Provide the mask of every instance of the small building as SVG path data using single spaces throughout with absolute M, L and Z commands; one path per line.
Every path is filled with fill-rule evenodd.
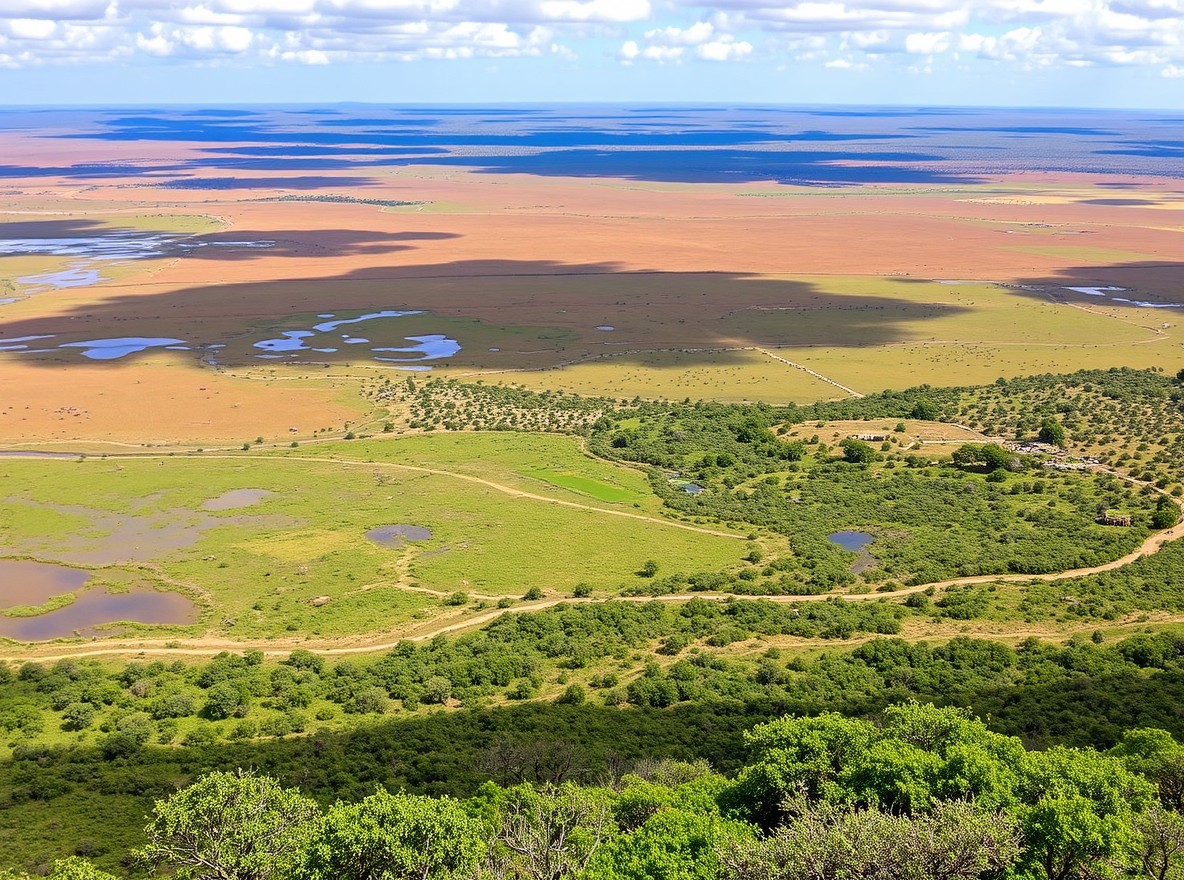
M 1098 524 L 1109 526 L 1115 526 L 1128 527 L 1132 525 L 1132 517 L 1128 514 L 1119 514 L 1113 513 L 1107 510 L 1100 513 L 1097 519 Z
M 889 438 L 887 434 L 873 433 L 866 433 L 864 434 L 857 434 L 849 435 L 851 438 L 866 442 L 872 442 L 879 443 L 887 441 Z

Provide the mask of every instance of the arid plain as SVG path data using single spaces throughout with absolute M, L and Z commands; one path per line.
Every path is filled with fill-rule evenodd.
M 0 257 L 0 274 L 15 300 L 0 307 L 0 340 L 51 336 L 53 348 L 0 352 L 0 442 L 14 448 L 67 442 L 203 445 L 310 437 L 314 430 L 370 423 L 379 417 L 359 390 L 361 381 L 396 374 L 400 368 L 349 345 L 260 359 L 263 338 L 306 327 L 319 314 L 358 316 L 387 309 L 425 313 L 381 322 L 388 346 L 425 332 L 453 338 L 460 349 L 431 363 L 433 373 L 606 395 L 803 402 L 939 380 L 945 385 L 1090 366 L 1152 366 L 1174 359 L 1182 344 L 1175 311 L 1134 305 L 1170 301 L 1180 290 L 1184 194 L 1178 181 L 1145 174 L 1038 172 L 977 174 L 972 183 L 869 183 L 827 186 L 763 182 L 676 182 L 420 164 L 366 166 L 365 160 L 310 174 L 270 169 L 232 175 L 208 163 L 207 143 L 95 139 L 7 131 L 1 238 L 95 237 L 115 231 L 192 235 L 204 245 L 128 259 L 92 259 L 96 283 L 52 289 L 34 279 L 76 263 L 75 257 L 40 253 Z M 62 344 L 125 337 L 174 339 L 190 351 L 149 348 L 111 361 L 88 360 Z M 160 166 L 189 168 L 180 186 L 157 180 Z M 832 164 L 860 168 L 858 157 Z

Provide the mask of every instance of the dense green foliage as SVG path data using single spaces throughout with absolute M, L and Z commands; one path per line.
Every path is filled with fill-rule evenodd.
M 365 724 L 337 731 L 310 719 L 307 735 L 233 740 L 221 734 L 186 737 L 182 744 L 158 745 L 136 712 L 91 746 L 43 746 L 14 729 L 15 759 L 0 766 L 0 847 L 31 868 L 76 851 L 95 855 L 105 869 L 119 868 L 118 852 L 135 845 L 150 801 L 210 770 L 252 767 L 303 789 L 325 807 L 339 799 L 359 801 L 378 787 L 436 795 L 473 796 L 489 778 L 505 785 L 611 778 L 644 758 L 704 759 L 725 773 L 737 773 L 750 750 L 741 737 L 745 728 L 785 713 L 809 715 L 835 710 L 850 718 L 875 718 L 888 706 L 910 698 L 975 708 L 993 731 L 1019 737 L 1030 746 L 1068 745 L 1110 748 L 1132 727 L 1155 725 L 1184 738 L 1184 722 L 1175 708 L 1184 700 L 1184 637 L 1146 633 L 1112 644 L 1082 639 L 1061 648 L 1032 640 L 1015 650 L 994 642 L 962 638 L 935 647 L 888 637 L 809 660 L 782 657 L 775 648 L 735 657 L 728 648 L 684 647 L 674 663 L 648 664 L 627 648 L 625 660 L 594 661 L 582 671 L 567 667 L 569 654 L 539 666 L 540 676 L 551 685 L 560 677 L 584 675 L 586 698 L 462 711 L 423 710 L 385 720 L 378 716 L 347 716 Z M 195 670 L 199 676 L 225 675 L 237 687 L 299 674 L 302 686 L 315 693 L 346 681 L 376 682 L 409 662 L 409 652 L 399 651 L 373 661 L 331 664 L 303 651 L 277 667 L 227 655 Z M 444 678 L 453 670 L 472 669 L 472 649 L 487 642 L 481 633 L 415 649 L 414 660 L 425 679 Z M 561 625 L 596 627 L 593 617 L 572 617 L 569 609 L 535 613 L 523 633 L 561 632 Z M 34 702 L 35 675 L 27 672 L 4 687 L 19 700 Z M 154 664 L 133 664 L 115 679 L 140 681 L 152 676 Z M 203 723 L 217 732 L 252 718 Z M 366 688 L 391 702 L 383 685 L 364 684 Z M 41 682 L 70 668 L 68 662 L 47 671 Z M 44 824 L 47 813 L 59 818 L 52 830 Z M 634 700 L 627 708 L 604 704 Z M 262 712 L 260 697 L 248 711 Z
M 0 849 L 18 866 L 65 880 L 107 880 L 77 853 L 118 874 L 139 873 L 151 859 L 176 870 L 176 836 L 211 803 L 228 810 L 239 795 L 274 800 L 281 820 L 313 816 L 308 845 L 285 848 L 285 876 L 580 877 L 589 880 L 787 880 L 847 877 L 1004 877 L 1027 880 L 1121 876 L 1143 864 L 1146 876 L 1176 877 L 1184 755 L 1171 737 L 1184 737 L 1184 640 L 1171 632 L 1141 632 L 1117 642 L 1076 637 L 1060 647 L 1029 639 L 1015 648 L 962 636 L 931 645 L 898 637 L 914 626 L 989 618 L 1075 624 L 1184 610 L 1184 548 L 1174 544 L 1121 568 L 1070 580 L 964 586 L 891 597 L 901 584 L 959 575 L 1059 571 L 1119 557 L 1150 532 L 1177 522 L 1184 435 L 1180 385 L 1156 372 L 1114 370 L 1003 381 L 982 388 L 921 388 L 804 408 L 597 400 L 446 382 L 402 383 L 374 393 L 407 406 L 421 430 L 474 427 L 576 432 L 595 454 L 643 466 L 670 515 L 737 526 L 758 535 L 741 570 L 671 577 L 658 564 L 637 579 L 633 592 L 821 593 L 843 586 L 875 597 L 794 603 L 742 600 L 574 604 L 529 614 L 506 614 L 480 632 L 403 646 L 376 658 L 331 662 L 302 650 L 277 665 L 253 651 L 196 664 L 143 661 L 116 668 L 87 660 L 0 668 L 0 727 L 13 758 L 0 766 Z M 1063 443 L 1076 462 L 992 443 L 968 444 L 946 459 L 927 458 L 890 440 L 829 449 L 810 435 L 824 420 L 877 420 L 875 431 L 907 417 L 959 422 L 994 436 Z M 956 715 L 943 732 L 918 734 L 891 705 L 910 700 L 973 708 L 983 725 Z M 869 636 L 858 646 L 785 655 L 768 640 L 833 640 Z M 838 528 L 864 529 L 878 539 L 858 560 L 825 537 Z M 576 831 L 564 856 L 547 856 L 537 830 L 564 828 Z M 1139 489 L 1107 473 L 1072 470 L 1088 456 L 1150 485 Z M 1132 515 L 1130 529 L 1095 524 L 1102 509 Z M 205 774 L 250 766 L 278 780 Z M 256 828 L 263 854 L 274 826 L 256 809 Z M 430 846 L 445 825 L 459 830 L 453 849 Z M 744 738 L 743 730 L 787 713 L 816 719 L 773 722 Z M 724 777 L 666 762 L 706 760 Z M 163 799 L 146 835 L 141 830 L 152 799 Z M 965 873 L 937 870 L 960 852 Z M 841 762 L 822 743 L 847 739 Z M 1115 748 L 1110 757 L 1055 746 Z M 778 534 L 789 541 L 789 552 L 770 552 Z M 1159 787 L 1161 810 L 1141 777 Z M 232 876 L 270 877 L 252 867 Z
M 1184 827 L 1163 781 L 1184 754 L 1184 749 L 1162 730 L 1133 730 L 1111 754 L 1059 746 L 1043 752 L 1027 752 L 1018 739 L 994 733 L 965 711 L 912 704 L 889 707 L 879 725 L 831 714 L 778 718 L 746 733 L 751 759 L 731 780 L 702 764 L 655 762 L 597 784 L 486 784 L 465 801 L 376 790 L 357 803 L 338 800 L 326 809 L 298 790 L 253 773 L 214 772 L 156 803 L 141 845 L 126 864 L 162 868 L 184 880 L 460 880 L 464 878 L 562 880 L 758 880 L 762 878 L 1006 878 L 1010 880 L 1081 880 L 1135 876 L 1152 863 L 1174 872 L 1184 867 Z M 85 860 L 56 866 L 55 876 L 87 876 Z

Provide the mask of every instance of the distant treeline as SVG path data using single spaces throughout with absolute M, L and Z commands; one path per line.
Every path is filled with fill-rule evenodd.
M 401 207 L 423 205 L 427 202 L 376 199 L 355 197 L 351 196 L 334 194 L 310 195 L 286 194 L 288 195 L 255 199 L 249 201 L 274 202 L 313 202 L 343 204 L 355 204 L 382 207 Z

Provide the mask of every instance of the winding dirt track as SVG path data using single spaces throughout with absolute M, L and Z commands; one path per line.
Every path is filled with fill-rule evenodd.
M 62 652 L 57 644 L 43 646 L 57 653 L 41 653 L 36 646 L 0 649 L 0 660 L 48 660 L 132 654 L 210 656 L 221 651 L 261 650 L 267 656 L 285 656 L 297 647 L 326 655 L 368 654 L 390 650 L 405 641 L 421 642 L 453 632 L 478 628 L 505 614 L 537 611 L 563 604 L 585 604 L 612 601 L 639 602 L 682 602 L 695 598 L 718 601 L 738 598 L 732 594 L 692 593 L 652 597 L 554 598 L 522 603 L 507 609 L 494 609 L 464 616 L 464 612 L 432 621 L 423 628 L 412 627 L 398 636 L 381 641 L 356 641 L 344 646 L 341 640 L 278 639 L 237 641 L 215 637 L 184 639 L 102 640 L 102 648 L 80 648 Z M 889 593 L 836 594 L 751 597 L 766 601 L 789 604 L 829 600 L 862 601 L 902 597 L 932 589 L 942 589 L 954 586 L 996 583 L 1051 582 L 1113 570 L 1160 551 L 1165 545 L 1184 536 L 1184 518 L 1177 525 L 1149 536 L 1138 548 L 1120 558 L 1104 564 L 1045 574 L 1015 574 L 971 576 L 905 587 Z M 741 538 L 734 533 L 716 531 L 653 517 L 591 506 L 530 493 L 470 475 L 413 465 L 310 456 L 286 456 L 282 458 L 260 458 L 255 461 L 297 461 L 374 468 L 379 467 L 451 477 L 479 484 L 511 495 L 725 537 Z M 136 454 L 112 457 L 166 459 L 164 455 Z M 207 455 L 203 458 L 243 461 L 243 456 Z M 1175 502 L 1184 514 L 1184 499 L 1171 498 Z M 1139 481 L 1113 474 L 1133 484 L 1146 485 Z

